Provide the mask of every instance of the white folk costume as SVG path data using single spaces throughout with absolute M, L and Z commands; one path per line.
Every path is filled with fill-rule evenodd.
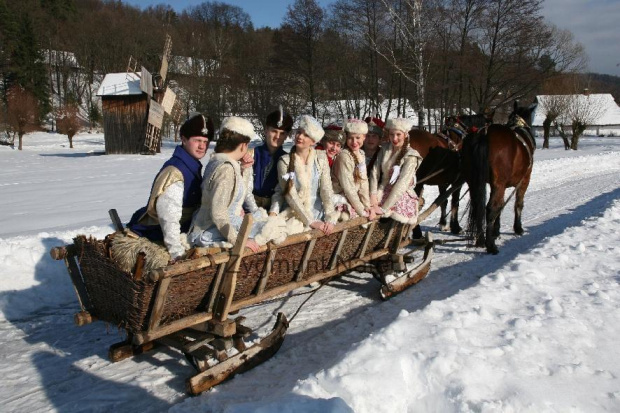
M 362 149 L 356 154 L 345 148 L 335 160 L 332 169 L 332 183 L 334 194 L 334 203 L 335 208 L 339 213 L 339 219 L 341 221 L 358 216 L 368 216 L 366 210 L 370 207 L 369 188 L 369 182 L 366 170 L 365 157 Z M 357 168 L 360 173 L 360 178 L 356 183 L 354 175 Z
M 267 217 L 265 210 L 257 207 L 253 197 L 246 184 L 249 179 L 247 171 L 242 174 L 239 162 L 233 159 L 226 153 L 216 153 L 210 160 L 205 169 L 202 186 L 202 202 L 200 208 L 194 216 L 188 237 L 189 241 L 193 246 L 206 247 L 210 246 L 231 247 L 235 242 L 245 214 L 244 207 L 254 216 L 254 223 L 249 235 L 258 245 L 263 245 L 272 240 L 278 244 L 286 238 L 286 224 L 282 218 L 274 217 Z M 227 129 L 248 136 L 253 129 L 249 122 L 240 118 L 233 117 L 223 120 L 222 129 Z
M 351 151 L 347 146 L 341 152 L 332 165 L 332 184 L 334 192 L 334 200 L 335 208 L 339 213 L 339 220 L 342 221 L 359 216 L 368 216 L 367 210 L 371 205 L 369 195 L 369 185 L 364 152 L 361 149 L 356 152 Z M 345 124 L 344 129 L 345 133 L 350 134 L 366 135 L 368 131 L 368 125 L 363 121 L 356 119 L 349 119 Z M 346 137 L 343 144 L 346 145 Z
M 416 183 L 416 172 L 422 158 L 417 151 L 408 146 L 408 140 L 405 140 L 406 152 L 398 164 L 396 164 L 401 148 L 396 148 L 390 143 L 381 147 L 377 160 L 373 167 L 370 178 L 370 195 L 375 195 L 380 207 L 385 211 L 383 216 L 391 218 L 402 223 L 411 224 L 416 223 L 418 212 L 418 197 L 414 190 Z M 393 122 L 400 126 L 399 122 L 405 119 L 394 119 Z M 407 133 L 410 128 L 400 127 Z M 388 121 L 388 128 L 391 122 Z
M 337 215 L 333 203 L 333 192 L 329 165 L 327 157 L 324 151 L 320 151 L 310 148 L 306 163 L 295 152 L 282 156 L 278 162 L 278 175 L 281 189 L 284 194 L 290 179 L 293 183 L 290 190 L 284 197 L 288 207 L 282 214 L 287 219 L 295 218 L 301 222 L 306 229 L 315 221 L 321 221 L 328 222 L 333 224 L 337 222 Z M 317 143 L 325 133 L 316 120 L 309 116 L 303 115 L 298 126 L 312 139 Z M 295 155 L 294 170 L 289 172 L 290 157 Z M 290 229 L 288 233 L 293 233 L 295 229 Z

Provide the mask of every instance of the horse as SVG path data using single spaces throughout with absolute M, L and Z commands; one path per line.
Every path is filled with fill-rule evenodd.
M 461 154 L 461 171 L 470 191 L 470 210 L 468 215 L 467 232 L 477 248 L 485 246 L 488 253 L 497 254 L 499 251 L 494 240 L 499 236 L 501 211 L 505 205 L 504 198 L 506 188 L 514 187 L 516 196 L 514 210 L 515 216 L 513 228 L 516 235 L 523 235 L 521 215 L 524 204 L 524 197 L 529 184 L 533 165 L 533 156 L 536 145 L 530 129 L 532 114 L 536 106 L 520 107 L 516 101 L 507 125 L 493 124 L 465 137 Z M 490 184 L 490 197 L 486 205 L 486 183 Z
M 439 187 L 439 195 L 444 195 L 450 185 L 460 185 L 460 151 L 464 135 L 468 129 L 483 127 L 489 121 L 488 116 L 480 115 L 461 115 L 447 118 L 445 123 L 446 127 L 441 133 L 432 134 L 423 130 L 414 129 L 409 132 L 410 146 L 419 152 L 423 159 L 416 173 L 417 183 L 415 190 L 420 198 L 423 194 L 424 185 L 435 185 Z M 449 227 L 447 220 L 447 200 L 441 203 L 441 213 L 439 223 L 440 230 L 449 231 L 454 234 L 459 234 L 462 230 L 458 218 L 460 187 L 452 193 Z M 465 118 L 464 122 L 459 119 Z

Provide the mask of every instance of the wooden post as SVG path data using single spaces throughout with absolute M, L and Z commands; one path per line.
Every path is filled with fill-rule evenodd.
M 360 258 L 364 256 L 370 240 L 370 238 L 376 225 L 377 221 L 376 220 L 371 222 L 364 237 L 358 258 Z
M 307 245 L 301 260 L 300 266 L 295 278 L 295 281 L 300 281 L 305 273 L 308 265 L 308 261 L 311 256 L 313 250 L 316 243 L 317 238 L 313 238 Z
M 273 249 L 269 250 L 265 265 L 258 284 L 256 295 L 259 295 L 263 293 L 267 284 L 267 282 L 272 271 L 273 265 L 277 251 L 277 249 Z
M 348 233 L 348 229 L 346 229 L 342 231 L 341 236 L 339 240 L 330 262 L 329 267 L 330 270 L 334 269 L 335 267 L 338 263 L 338 257 L 340 254 L 342 248 L 346 239 Z
M 227 320 L 230 307 L 235 290 L 237 277 L 246 243 L 249 234 L 253 223 L 253 219 L 251 214 L 245 214 L 241 227 L 238 233 L 237 239 L 231 253 L 230 260 L 226 263 L 226 267 L 221 285 L 219 289 L 214 308 L 214 320 L 222 322 Z

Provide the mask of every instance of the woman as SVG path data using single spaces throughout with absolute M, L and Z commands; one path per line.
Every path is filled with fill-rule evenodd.
M 368 125 L 368 131 L 363 147 L 364 152 L 366 159 L 366 164 L 368 168 L 369 174 L 375 162 L 381 145 L 384 133 L 383 129 L 386 124 L 378 118 L 367 117 L 365 121 Z
M 272 240 L 280 243 L 286 236 L 286 226 L 283 219 L 275 217 L 267 219 L 265 210 L 257 207 L 246 187 L 240 164 L 247 152 L 249 143 L 254 134 L 253 126 L 249 121 L 238 117 L 227 117 L 222 123 L 214 154 L 205 168 L 202 186 L 202 202 L 200 208 L 194 217 L 188 238 L 192 245 L 201 247 L 212 246 L 230 247 L 235 243 L 244 215 L 243 209 L 244 205 L 256 219 L 246 244 L 254 253 L 261 246 Z
M 278 173 L 280 184 L 285 200 L 289 207 L 284 213 L 284 217 L 293 217 L 300 221 L 306 227 L 320 230 L 326 234 L 332 233 L 337 217 L 332 201 L 333 193 L 331 181 L 329 164 L 325 151 L 316 151 L 313 146 L 323 138 L 324 131 L 319 123 L 311 116 L 303 115 L 299 122 L 299 127 L 295 137 L 295 144 L 289 154 L 282 156 L 278 162 Z
M 412 121 L 402 118 L 387 120 L 386 127 L 389 132 L 389 142 L 380 149 L 377 160 L 371 173 L 370 182 L 371 203 L 376 213 L 406 224 L 416 223 L 418 210 L 418 198 L 414 191 L 416 180 L 415 173 L 422 159 L 418 152 L 410 147 L 408 133 L 412 126 Z
M 375 218 L 376 214 L 370 203 L 369 188 L 364 152 L 361 150 L 368 132 L 368 125 L 364 121 L 357 119 L 349 119 L 346 123 L 344 129 L 346 135 L 345 148 L 336 159 L 332 168 L 332 184 L 335 194 L 334 198 L 335 208 L 340 214 L 339 220 L 344 221 L 350 218 L 361 216 L 367 217 L 371 220 Z

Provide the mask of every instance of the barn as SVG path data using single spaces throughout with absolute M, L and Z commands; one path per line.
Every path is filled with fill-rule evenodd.
M 149 149 L 145 145 L 150 96 L 141 89 L 141 76 L 132 72 L 110 73 L 105 76 L 96 94 L 102 98 L 102 114 L 106 154 L 133 154 L 148 153 Z

